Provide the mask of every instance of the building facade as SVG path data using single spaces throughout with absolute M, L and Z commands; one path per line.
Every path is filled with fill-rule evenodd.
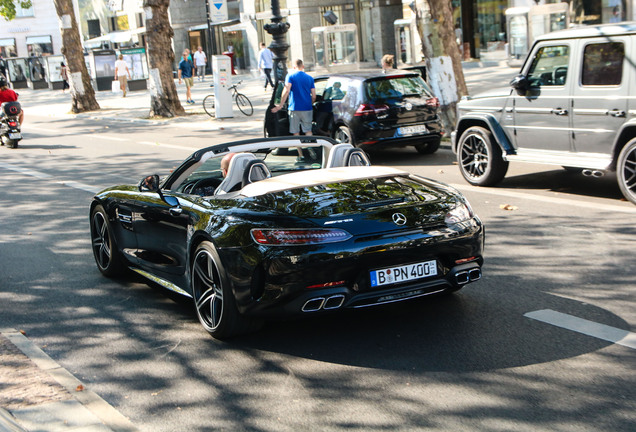
M 0 53 L 4 58 L 15 57 L 45 56 L 56 54 L 61 54 L 62 42 L 58 19 L 53 0 L 32 0 L 31 8 L 23 9 L 17 5 L 16 19 L 4 23 L 0 27 Z

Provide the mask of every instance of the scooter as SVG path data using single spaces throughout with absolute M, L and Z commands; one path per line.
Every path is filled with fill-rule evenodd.
M 18 148 L 18 143 L 22 138 L 22 136 L 19 121 L 19 114 L 22 112 L 20 102 L 14 101 L 16 102 L 6 102 L 1 105 L 0 110 L 0 145 L 6 145 L 10 148 Z

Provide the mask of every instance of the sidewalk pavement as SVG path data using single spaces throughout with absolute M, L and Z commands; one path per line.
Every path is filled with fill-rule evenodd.
M 128 419 L 52 359 L 20 332 L 13 329 L 0 329 L 0 432 L 134 432 L 139 431 Z

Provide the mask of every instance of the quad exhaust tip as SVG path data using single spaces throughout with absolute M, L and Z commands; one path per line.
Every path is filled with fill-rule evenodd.
M 343 304 L 345 300 L 345 296 L 341 294 L 339 294 L 326 297 L 321 297 L 313 298 L 305 302 L 301 309 L 304 312 L 315 312 L 321 310 L 331 310 L 340 308 Z
M 461 271 L 455 274 L 455 279 L 457 284 L 461 285 L 481 279 L 481 271 L 478 267 L 470 270 L 465 271 Z
M 605 172 L 603 171 L 597 170 L 585 169 L 581 171 L 584 176 L 591 177 L 599 178 L 604 176 Z

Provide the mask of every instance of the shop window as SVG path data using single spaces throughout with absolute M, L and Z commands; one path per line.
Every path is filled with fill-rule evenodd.
M 101 28 L 99 19 L 90 19 L 88 20 L 87 21 L 87 25 L 89 38 L 95 38 L 100 36 L 101 34 Z
M 585 47 L 584 53 L 582 73 L 582 85 L 611 86 L 616 86 L 621 84 L 624 58 L 624 44 L 619 42 L 605 42 L 607 43 L 590 44 Z
M 13 57 L 17 57 L 17 53 L 16 46 L 14 38 L 7 38 L 5 39 L 0 39 L 0 54 L 4 58 Z
M 29 57 L 34 56 L 44 56 L 53 54 L 53 48 L 51 38 L 50 36 L 38 36 L 36 37 L 27 37 L 26 39 L 28 55 Z

